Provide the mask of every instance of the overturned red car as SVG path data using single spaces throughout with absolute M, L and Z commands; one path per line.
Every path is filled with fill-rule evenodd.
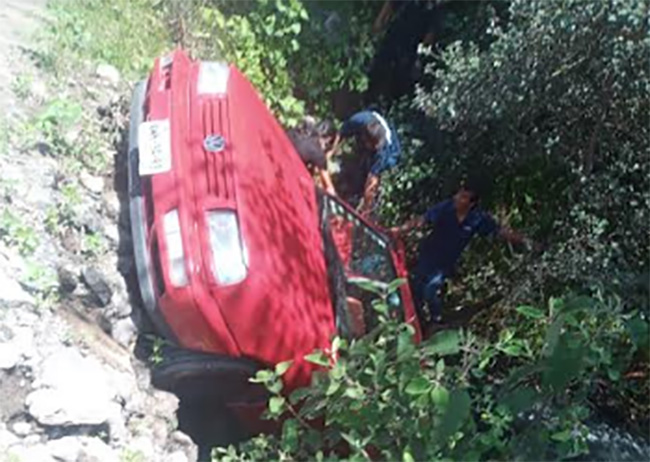
M 254 393 L 247 379 L 259 369 L 292 359 L 293 365 L 284 377 L 287 391 L 308 384 L 315 366 L 302 358 L 316 349 L 327 349 L 334 335 L 360 336 L 376 322 L 370 303 L 373 297 L 349 282 L 354 276 L 387 282 L 407 275 L 400 247 L 379 229 L 359 216 L 346 203 L 319 190 L 282 128 L 247 79 L 236 68 L 223 63 L 193 61 L 181 49 L 158 59 L 148 79 L 136 85 L 132 102 L 129 141 L 129 190 L 132 233 L 139 287 L 143 303 L 159 334 L 179 348 L 153 374 L 163 388 L 173 389 L 196 382 L 208 383 L 225 403 L 249 401 Z M 391 300 L 394 312 L 415 326 L 418 339 L 420 332 L 408 285 L 403 285 Z

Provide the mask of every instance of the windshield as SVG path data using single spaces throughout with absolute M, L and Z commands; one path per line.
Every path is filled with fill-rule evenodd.
M 342 204 L 330 196 L 325 196 L 324 201 L 323 218 L 331 232 L 331 236 L 339 257 L 339 263 L 343 268 L 345 280 L 345 296 L 349 321 L 353 324 L 351 328 L 355 336 L 359 336 L 373 328 L 377 323 L 377 317 L 372 307 L 372 302 L 377 296 L 365 290 L 350 282 L 351 279 L 361 277 L 385 283 L 389 283 L 397 278 L 388 239 L 368 226 Z M 389 299 L 393 314 L 403 316 L 401 297 L 397 291 Z

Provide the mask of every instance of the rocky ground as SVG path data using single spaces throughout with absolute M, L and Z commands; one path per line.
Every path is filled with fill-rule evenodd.
M 197 450 L 189 437 L 177 430 L 176 413 L 178 401 L 174 395 L 151 389 L 148 368 L 134 356 L 137 327 L 142 322 L 133 289 L 128 287 L 133 264 L 130 248 L 128 214 L 124 201 L 120 146 L 128 88 L 117 71 L 109 66 L 95 67 L 76 82 L 51 84 L 49 77 L 34 66 L 25 34 L 38 24 L 37 14 L 42 13 L 44 0 L 18 1 L 0 0 L 0 57 L 7 64 L 0 74 L 0 103 L 7 109 L 0 141 L 0 461 L 23 462 L 157 461 L 180 462 L 197 460 Z M 74 108 L 46 103 L 55 99 L 60 101 L 83 94 L 82 114 L 71 123 L 63 123 Z M 90 143 L 100 132 L 109 143 Z M 65 127 L 63 135 L 53 133 Z

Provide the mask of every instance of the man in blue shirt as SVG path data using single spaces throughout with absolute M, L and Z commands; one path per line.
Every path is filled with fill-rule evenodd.
M 463 185 L 452 198 L 439 203 L 430 208 L 423 216 L 415 218 L 403 225 L 392 229 L 395 233 L 404 232 L 427 223 L 434 225 L 434 230 L 421 242 L 414 283 L 414 296 L 416 305 L 421 315 L 423 303 L 428 305 L 430 318 L 433 323 L 442 323 L 442 302 L 439 293 L 443 286 L 446 278 L 451 275 L 463 251 L 475 234 L 484 237 L 497 235 L 513 243 L 523 243 L 528 241 L 524 236 L 506 227 L 500 226 L 492 216 L 478 208 L 479 196 L 477 192 L 478 188 L 471 185 Z
M 341 138 L 353 138 L 357 139 L 358 154 L 365 157 L 369 158 L 371 164 L 365 181 L 362 204 L 360 210 L 363 214 L 369 212 L 374 204 L 374 199 L 380 183 L 380 174 L 398 165 L 401 155 L 401 148 L 397 133 L 380 114 L 374 111 L 365 110 L 356 113 L 344 122 L 335 141 L 333 152 L 337 147 Z

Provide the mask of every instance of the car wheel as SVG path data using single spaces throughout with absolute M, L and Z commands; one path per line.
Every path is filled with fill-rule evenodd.
M 256 363 L 250 360 L 230 357 L 172 347 L 163 348 L 161 362 L 152 368 L 152 383 L 156 387 L 173 393 L 186 402 L 213 403 L 237 403 L 256 402 L 266 399 L 267 393 L 263 386 L 251 383 L 249 379 L 254 376 L 261 367 Z

